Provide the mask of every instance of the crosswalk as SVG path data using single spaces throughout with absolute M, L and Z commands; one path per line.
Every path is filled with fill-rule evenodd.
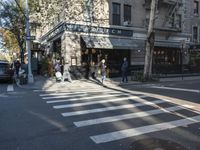
M 190 125 L 196 123 L 200 123 L 200 112 L 191 109 L 195 106 L 187 105 L 181 105 L 173 104 L 172 99 L 159 99 L 142 94 L 138 94 L 111 89 L 107 89 L 102 87 L 102 89 L 91 89 L 89 92 L 88 89 L 77 90 L 65 92 L 46 92 L 42 92 L 39 94 L 42 100 L 48 105 L 52 106 L 52 109 L 56 109 L 61 115 L 65 119 L 72 121 L 73 125 L 77 128 L 81 128 L 87 130 L 93 130 L 97 128 L 101 129 L 101 130 L 87 137 L 97 144 L 110 142 L 127 138 L 131 138 L 133 137 L 164 130 L 176 128 L 177 127 Z

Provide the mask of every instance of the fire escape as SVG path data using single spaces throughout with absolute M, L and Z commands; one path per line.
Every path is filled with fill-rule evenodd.
M 158 0 L 157 9 L 157 21 L 162 23 L 155 27 L 155 29 L 160 30 L 171 31 L 180 32 L 182 27 L 181 28 L 182 22 L 182 11 L 181 7 L 183 6 L 182 1 L 183 0 Z M 146 26 L 148 25 L 149 17 L 150 8 L 151 0 L 145 0 L 144 6 L 146 10 L 146 20 L 145 22 Z M 165 13 L 165 16 L 163 17 L 158 15 L 164 15 Z M 163 13 L 162 11 L 167 11 Z
M 177 31 L 181 31 L 182 25 L 181 27 L 182 23 L 182 13 L 180 8 L 182 7 L 182 0 L 162 0 L 162 2 L 164 6 L 166 5 L 168 9 L 167 8 L 168 12 L 166 14 L 165 19 L 164 19 L 162 27 L 165 29 Z

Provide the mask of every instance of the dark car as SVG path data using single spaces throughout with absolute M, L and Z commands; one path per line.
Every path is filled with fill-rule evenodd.
M 13 70 L 12 70 L 10 65 L 9 62 L 5 61 L 1 61 L 0 59 L 0 81 L 7 81 L 11 82 L 13 78 Z

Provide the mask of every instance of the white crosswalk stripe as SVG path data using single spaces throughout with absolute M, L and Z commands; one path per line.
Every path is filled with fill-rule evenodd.
M 138 100 L 142 98 L 144 98 L 147 96 L 129 96 L 131 97 L 118 98 L 114 99 L 104 100 L 98 101 L 100 100 L 96 101 L 88 102 L 81 103 L 71 104 L 59 105 L 53 106 L 53 108 L 58 109 L 64 108 L 68 108 L 82 106 L 97 104 L 99 104 L 113 102 L 127 100 L 131 99 Z
M 74 91 L 69 92 L 71 91 L 68 92 L 64 92 L 62 91 L 58 93 L 58 91 L 56 94 L 55 91 L 47 91 L 47 92 L 51 92 L 52 93 L 48 93 L 44 94 L 40 94 L 40 96 L 44 96 L 59 95 L 67 95 L 65 94 L 69 95 L 84 94 L 89 93 L 93 93 L 106 92 L 106 93 L 111 92 L 117 92 L 112 90 L 107 89 L 109 90 L 101 89 L 103 90 L 97 89 L 91 89 L 87 91 L 86 92 L 87 89 L 84 90 Z M 52 92 L 54 92 L 53 94 Z
M 135 118 L 148 116 L 153 115 L 164 113 L 168 113 L 179 110 L 183 109 L 183 107 L 177 106 L 173 106 L 175 107 L 164 108 L 153 110 L 141 112 L 136 113 L 132 113 L 123 115 L 119 115 L 110 117 L 106 117 L 102 118 L 94 119 L 84 121 L 74 122 L 74 123 L 77 127 L 81 127 L 86 126 L 98 124 L 109 122 L 113 122 L 127 119 L 131 119 Z
M 62 116 L 66 117 L 80 115 L 88 114 L 93 113 L 103 112 L 117 110 L 121 109 L 125 109 L 137 107 L 147 105 L 155 106 L 155 104 L 160 104 L 165 102 L 161 100 L 155 100 L 157 101 L 147 102 L 141 103 L 131 104 L 123 105 L 115 106 L 100 108 L 87 110 L 79 111 L 72 112 L 62 113 Z
M 84 93 L 84 94 L 68 95 L 60 95 L 48 97 L 43 97 L 42 99 L 48 100 L 53 99 L 67 98 L 71 98 L 77 96 L 75 97 L 86 96 L 88 95 Z M 59 102 L 60 101 L 56 101 L 54 102 Z M 51 102 L 51 101 L 48 102 L 52 103 Z M 55 101 L 52 101 L 53 102 Z
M 98 90 L 100 89 L 91 89 L 88 93 L 87 89 L 81 89 L 80 91 L 76 90 L 75 92 L 71 91 L 65 92 L 55 92 L 49 93 L 39 94 L 42 98 L 48 104 L 52 104 L 54 109 L 60 110 L 63 117 L 70 117 L 69 122 L 71 118 L 73 123 L 77 128 L 90 129 L 95 129 L 95 126 L 106 126 L 110 124 L 117 124 L 123 121 L 124 125 L 128 121 L 132 119 L 136 119 L 141 120 L 145 117 L 152 118 L 156 119 L 159 115 L 173 115 L 178 119 L 173 119 L 172 121 L 168 118 L 166 122 L 166 118 L 162 119 L 157 119 L 155 124 L 153 121 L 150 125 L 146 125 L 138 126 L 134 128 L 134 122 L 132 125 L 125 129 L 122 127 L 118 128 L 114 128 L 104 133 L 93 134 L 88 136 L 91 140 L 97 144 L 110 142 L 127 138 L 143 135 L 149 133 L 165 130 L 188 125 L 196 123 L 200 123 L 200 113 L 192 110 L 193 106 L 189 105 L 184 105 L 180 106 L 171 103 L 173 99 L 159 99 L 151 97 L 144 95 L 135 95 L 138 93 L 129 93 L 106 89 Z M 184 110 L 190 111 L 196 115 L 188 117 L 184 115 L 178 113 Z M 81 119 L 85 116 L 87 119 Z M 115 110 L 117 114 L 113 113 Z M 121 110 L 117 112 L 116 110 Z M 91 116 L 92 118 L 87 118 Z M 98 104 L 102 104 L 98 106 Z
M 200 115 L 192 117 L 189 118 L 183 119 L 182 119 L 174 121 L 166 122 L 158 124 L 151 125 L 139 127 L 137 128 L 128 129 L 119 131 L 112 132 L 99 135 L 94 136 L 90 136 L 91 139 L 96 143 L 101 144 L 99 143 L 104 143 L 118 140 L 130 137 L 142 135 L 148 133 L 165 130 L 168 129 L 176 128 L 177 127 L 189 125 L 195 123 L 199 123 L 200 121 Z
M 91 96 L 79 98 L 74 98 L 65 100 L 61 100 L 47 101 L 47 103 L 51 103 L 64 102 L 75 101 L 84 100 L 88 100 L 96 98 L 107 98 L 117 96 L 130 96 L 130 94 L 124 94 L 114 93 L 112 94 L 106 94 L 97 96 L 95 95 L 96 96 Z

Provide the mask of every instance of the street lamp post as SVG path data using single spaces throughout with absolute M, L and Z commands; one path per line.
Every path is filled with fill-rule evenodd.
M 183 79 L 183 53 L 185 46 L 185 40 L 183 40 L 182 42 L 181 40 L 181 45 L 180 58 L 181 71 L 182 81 Z
M 28 5 L 28 0 L 26 0 L 26 49 L 28 53 L 28 83 L 32 83 L 34 82 L 32 73 L 31 64 L 31 57 L 30 42 L 30 29 L 29 31 L 30 26 L 29 19 L 29 13 L 28 8 L 29 10 Z

